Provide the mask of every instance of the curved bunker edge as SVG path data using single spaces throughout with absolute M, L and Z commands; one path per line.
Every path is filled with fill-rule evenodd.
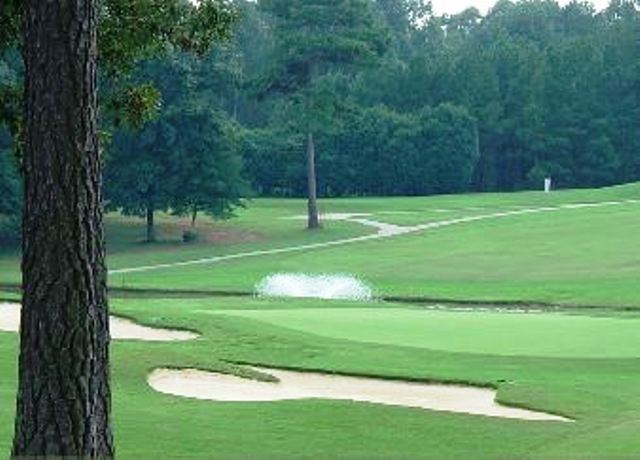
M 253 380 L 227 374 L 191 369 L 180 370 L 163 368 L 154 369 L 148 377 L 148 383 L 155 390 L 161 393 L 188 398 L 224 402 L 268 402 L 307 399 L 343 400 L 466 414 L 531 421 L 573 422 L 568 418 L 553 414 L 502 405 L 496 401 L 496 390 L 471 386 L 438 384 L 376 378 L 347 376 L 314 372 L 303 372 L 268 368 L 252 367 L 255 371 L 273 376 L 277 379 L 276 383 Z
M 135 340 L 153 342 L 164 342 L 187 341 L 194 340 L 201 335 L 188 331 L 149 327 L 137 323 L 130 319 L 114 316 L 110 316 L 110 328 L 112 338 L 118 340 Z M 19 332 L 20 326 L 20 314 L 21 306 L 17 303 L 0 303 L 0 332 L 6 332 L 15 333 Z

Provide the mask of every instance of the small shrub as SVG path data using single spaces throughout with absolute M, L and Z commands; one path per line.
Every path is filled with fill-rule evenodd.
M 193 231 L 195 230 L 187 230 L 183 231 L 182 238 L 184 243 L 191 243 L 197 241 L 199 237 L 197 232 Z

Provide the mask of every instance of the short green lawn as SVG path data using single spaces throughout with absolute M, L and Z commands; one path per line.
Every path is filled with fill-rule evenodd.
M 463 224 L 390 239 L 356 243 L 348 246 L 308 249 L 304 251 L 239 259 L 222 263 L 160 269 L 134 274 L 113 273 L 110 282 L 113 287 L 190 290 L 253 290 L 254 285 L 267 274 L 280 271 L 350 272 L 368 279 L 380 294 L 469 300 L 525 300 L 566 303 L 629 306 L 640 306 L 640 298 L 634 285 L 639 273 L 640 259 L 634 245 L 627 244 L 640 227 L 640 204 L 628 203 L 618 206 L 599 208 L 567 209 L 555 212 L 505 217 Z M 304 200 L 257 199 L 230 222 L 215 222 L 203 217 L 199 225 L 202 240 L 189 245 L 180 241 L 181 231 L 188 226 L 188 221 L 160 214 L 158 218 L 161 243 L 151 245 L 140 243 L 145 229 L 142 220 L 111 215 L 107 218 L 108 259 L 111 270 L 188 261 L 224 255 L 321 243 L 375 233 L 374 229 L 356 223 L 327 221 L 322 232 L 304 231 L 304 221 L 290 219 L 305 212 Z M 602 189 L 558 191 L 550 194 L 533 192 L 402 198 L 366 198 L 322 200 L 324 212 L 354 212 L 370 214 L 371 219 L 402 225 L 409 225 L 523 209 L 577 203 L 598 203 L 640 198 L 640 183 Z M 18 283 L 20 277 L 18 255 L 6 250 L 0 258 L 0 282 Z
M 405 346 L 460 353 L 468 353 L 507 356 L 527 356 L 581 358 L 640 358 L 640 318 L 574 316 L 558 313 L 529 313 L 432 311 L 421 308 L 344 308 L 336 314 L 328 315 L 326 309 L 320 308 L 303 309 L 222 311 L 217 313 L 230 314 L 322 336 L 353 341 Z
M 324 212 L 363 213 L 370 213 L 373 218 L 400 225 L 413 225 L 435 220 L 441 220 L 458 217 L 529 208 L 553 206 L 580 203 L 596 203 L 610 201 L 619 201 L 640 199 L 640 183 L 632 183 L 623 185 L 598 189 L 561 190 L 550 193 L 535 191 L 508 193 L 491 193 L 448 195 L 421 197 L 391 197 L 349 198 L 321 200 L 321 207 Z M 303 202 L 299 204 L 297 215 L 304 212 Z
M 561 458 L 568 455 L 598 457 L 639 453 L 640 393 L 636 390 L 640 358 L 534 357 L 542 345 L 528 341 L 529 349 L 523 346 L 520 356 L 475 353 L 471 345 L 486 346 L 488 341 L 473 324 L 476 317 L 487 323 L 504 318 L 498 313 L 453 313 L 460 318 L 457 337 L 466 337 L 468 353 L 426 349 L 427 341 L 412 348 L 402 341 L 408 315 L 419 314 L 414 309 L 380 303 L 364 303 L 228 298 L 224 299 L 114 300 L 114 311 L 153 325 L 197 328 L 204 336 L 192 342 L 166 343 L 115 342 L 113 355 L 116 428 L 119 459 L 199 459 L 245 457 L 262 458 L 370 458 L 372 453 L 389 458 L 444 458 L 454 456 L 465 458 Z M 188 367 L 238 372 L 233 363 L 239 362 L 402 378 L 478 383 L 499 388 L 498 398 L 503 402 L 566 415 L 576 419 L 575 423 L 526 422 L 341 401 L 312 400 L 271 403 L 220 403 L 189 400 L 155 393 L 145 382 L 147 374 L 157 366 Z M 0 333 L 0 452 L 7 452 L 11 440 L 17 335 Z M 320 335 L 273 324 L 254 315 L 256 310 L 282 316 L 283 309 L 295 316 L 308 314 L 317 319 L 320 311 L 337 323 L 347 324 L 355 340 L 326 337 L 322 331 L 326 323 L 316 321 Z M 609 323 L 578 316 L 562 316 L 564 336 L 548 337 L 547 351 L 571 341 L 588 344 L 583 334 L 587 329 L 594 345 L 613 336 Z M 365 341 L 360 327 L 374 314 L 384 315 L 385 320 L 378 324 L 379 335 L 387 344 Z M 451 331 L 416 322 L 409 334 L 415 337 L 422 327 L 440 344 L 448 343 Z M 618 351 L 636 339 L 627 333 L 619 335 Z M 543 334 L 550 323 L 531 323 Z M 524 321 L 528 316 L 513 315 L 512 322 Z M 610 319 L 634 324 L 638 319 Z
M 396 237 L 355 243 L 350 245 L 246 258 L 208 264 L 160 269 L 122 275 L 128 286 L 144 288 L 160 288 L 164 286 L 187 289 L 208 290 L 242 290 L 250 292 L 263 277 L 278 272 L 327 273 L 351 273 L 368 282 L 379 295 L 486 301 L 533 301 L 564 304 L 640 307 L 640 290 L 637 286 L 640 275 L 640 246 L 631 243 L 640 231 L 640 204 L 626 204 L 612 207 L 571 209 L 546 213 L 520 215 L 467 223 Z M 111 281 L 117 284 L 121 276 L 116 274 Z

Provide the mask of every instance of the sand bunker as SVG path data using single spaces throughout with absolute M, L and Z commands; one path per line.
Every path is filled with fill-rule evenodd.
M 153 328 L 137 324 L 130 320 L 111 316 L 110 319 L 110 326 L 112 338 L 119 340 L 161 341 L 186 341 L 195 339 L 199 336 L 192 332 Z M 9 332 L 18 332 L 20 325 L 20 305 L 13 303 L 0 303 L 0 331 Z
M 9 332 L 18 332 L 20 323 L 20 306 L 17 304 L 4 303 L 0 303 L 0 331 Z
M 322 399 L 345 400 L 487 416 L 535 421 L 562 421 L 566 422 L 571 420 L 552 414 L 502 406 L 495 402 L 495 390 L 461 386 L 429 384 L 369 378 L 353 377 L 270 369 L 254 368 L 278 378 L 278 383 L 259 382 L 234 376 L 191 369 L 184 370 L 156 369 L 148 378 L 150 386 L 158 392 L 196 399 L 232 402 L 260 402 L 318 398 Z
M 185 331 L 155 328 L 140 325 L 129 320 L 112 316 L 110 318 L 110 327 L 112 338 L 119 340 L 127 340 L 154 341 L 160 342 L 167 341 L 187 341 L 196 339 L 199 335 L 193 332 Z
M 257 284 L 255 290 L 258 295 L 270 297 L 283 297 L 306 298 L 361 300 L 369 300 L 373 298 L 373 292 L 371 288 L 355 277 L 348 275 L 312 275 L 292 273 L 271 274 Z

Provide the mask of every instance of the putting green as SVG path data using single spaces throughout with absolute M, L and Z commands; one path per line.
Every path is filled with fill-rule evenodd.
M 227 310 L 214 312 L 243 317 L 321 336 L 390 345 L 416 347 L 450 352 L 512 356 L 523 356 L 581 358 L 640 358 L 640 319 L 632 318 L 595 317 L 550 313 L 521 313 L 436 311 L 414 308 L 313 308 L 296 310 Z

